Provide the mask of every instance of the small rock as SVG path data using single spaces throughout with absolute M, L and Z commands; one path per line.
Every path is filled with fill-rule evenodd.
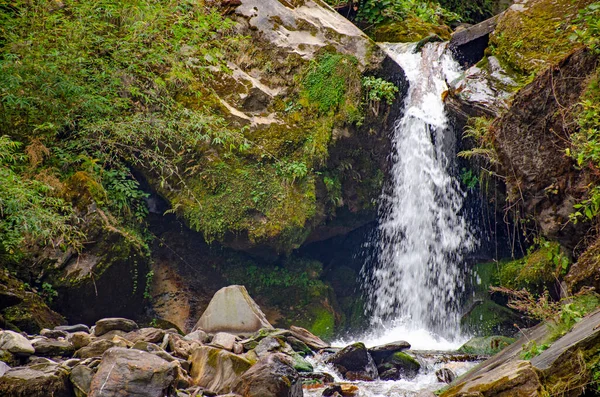
M 408 354 L 404 352 L 396 352 L 386 360 L 399 370 L 402 379 L 412 379 L 417 376 L 421 366 L 415 358 Z
M 312 354 L 312 350 L 303 342 L 299 339 L 293 336 L 287 336 L 286 339 L 287 343 L 291 346 L 293 350 L 303 355 Z
M 7 364 L 4 362 L 0 361 L 0 377 L 2 377 L 11 367 Z
M 299 353 L 294 353 L 290 356 L 293 358 L 294 365 L 293 363 L 294 370 L 295 369 L 299 372 L 312 372 L 314 369 L 313 365 L 302 357 Z
M 438 381 L 444 383 L 451 383 L 456 377 L 455 373 L 450 369 L 445 367 L 437 370 L 435 373 L 436 376 Z
M 165 335 L 165 331 L 161 329 L 153 328 L 144 328 L 135 330 L 123 335 L 123 337 L 133 343 L 140 341 L 148 342 L 153 343 L 158 343 L 162 341 Z
M 491 336 L 487 337 L 476 337 L 471 339 L 458 349 L 459 353 L 475 354 L 482 355 L 492 355 L 497 353 L 515 341 L 515 339 L 502 336 Z
M 211 345 L 225 349 L 229 351 L 232 351 L 237 338 L 236 336 L 228 333 L 222 332 L 217 332 L 211 342 Z
M 38 338 L 33 341 L 33 346 L 35 350 L 36 355 L 47 356 L 60 356 L 69 357 L 73 355 L 75 348 L 72 343 L 65 340 L 59 340 L 43 338 Z
M 258 357 L 262 357 L 275 352 L 281 351 L 284 345 L 284 344 L 280 339 L 272 337 L 273 336 L 268 336 L 260 341 L 254 350 Z
M 55 339 L 63 338 L 67 337 L 68 333 L 64 331 L 55 329 L 53 330 L 47 329 L 43 329 L 40 331 L 40 335 L 46 337 L 46 338 Z
M 244 348 L 242 344 L 237 342 L 236 342 L 233 347 L 233 352 L 236 354 L 242 354 L 244 352 Z
M 80 349 L 83 347 L 87 346 L 92 342 L 93 338 L 90 334 L 82 331 L 78 331 L 76 332 L 68 335 L 67 340 L 68 340 L 72 343 L 76 350 Z
M 377 364 L 381 362 L 396 352 L 405 350 L 410 349 L 411 345 L 407 342 L 403 341 L 399 341 L 391 343 L 367 349 Z
M 303 342 L 314 351 L 316 351 L 327 348 L 330 346 L 327 344 L 318 337 L 313 334 L 307 330 L 303 328 L 295 326 L 291 326 L 290 329 L 292 335 Z
M 75 325 L 70 325 L 58 326 L 53 329 L 55 330 L 68 332 L 67 333 L 83 332 L 90 333 L 90 329 L 87 325 L 83 324 L 77 324 Z
M 83 397 L 88 395 L 90 391 L 90 387 L 93 377 L 96 372 L 96 370 L 85 365 L 79 364 L 72 369 L 71 373 L 69 378 L 73 386 L 74 391 L 77 397 Z
M 202 343 L 209 343 L 211 339 L 207 333 L 201 330 L 197 330 L 195 331 L 190 333 L 184 336 L 184 339 L 188 341 L 196 341 Z
M 103 355 L 105 351 L 115 346 L 115 345 L 112 341 L 103 339 L 95 340 L 88 345 L 80 349 L 75 352 L 74 357 L 85 359 L 86 358 L 99 357 Z
M 303 383 L 307 383 L 319 385 L 324 385 L 332 383 L 335 381 L 333 376 L 327 373 L 315 372 L 310 373 L 299 373 Z
M 107 332 L 116 330 L 126 332 L 130 332 L 136 329 L 138 329 L 138 325 L 133 321 L 128 319 L 122 318 L 104 318 L 96 322 L 95 326 L 94 335 L 99 336 L 106 334 Z
M 323 390 L 322 395 L 324 397 L 332 397 L 337 394 L 337 395 L 341 395 L 342 391 L 342 390 L 341 386 L 336 384 L 337 385 L 333 385 L 329 386 Z
M 22 335 L 12 331 L 0 331 L 0 349 L 5 350 L 13 354 L 18 355 L 29 355 L 34 354 L 35 351 L 33 346 L 29 340 Z

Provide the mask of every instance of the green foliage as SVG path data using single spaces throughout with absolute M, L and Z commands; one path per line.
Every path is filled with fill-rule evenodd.
M 399 90 L 394 84 L 381 78 L 376 78 L 372 76 L 367 76 L 362 78 L 362 86 L 364 90 L 365 101 L 376 116 L 378 115 L 381 102 L 385 101 L 388 105 L 392 104 Z
M 469 190 L 473 190 L 476 188 L 479 183 L 479 179 L 477 175 L 471 170 L 470 169 L 462 168 L 461 171 L 460 175 L 460 179 L 463 185 Z
M 345 101 L 347 92 L 351 90 L 360 90 L 360 86 L 356 87 L 354 80 L 358 77 L 357 72 L 357 60 L 355 57 L 334 53 L 326 53 L 312 61 L 307 73 L 302 81 L 303 89 L 302 95 L 307 99 L 310 104 L 314 104 L 321 114 L 325 114 L 338 110 Z
M 483 160 L 486 166 L 494 165 L 499 163 L 498 155 L 493 145 L 493 139 L 491 131 L 493 119 L 483 116 L 481 117 L 473 117 L 469 118 L 463 134 L 463 139 L 467 139 L 472 141 L 473 147 L 472 149 L 462 151 L 457 155 L 468 159 L 474 158 Z
M 545 343 L 537 345 L 536 341 L 532 341 L 523 346 L 523 350 L 520 355 L 521 358 L 525 360 L 529 360 L 546 350 L 550 347 L 550 343 Z
M 461 21 L 469 23 L 478 23 L 493 16 L 493 0 L 475 0 L 471 1 L 453 0 L 438 0 L 439 4 L 445 9 L 458 15 Z
M 144 299 L 150 300 L 152 298 L 151 291 L 152 284 L 154 277 L 155 274 L 153 270 L 150 270 L 146 275 L 145 286 L 143 295 Z
M 550 283 L 553 283 L 558 277 L 567 273 L 570 263 L 570 259 L 557 242 L 550 242 L 540 238 L 536 240 L 535 244 L 528 249 L 528 253 L 524 258 L 508 262 L 502 263 L 498 275 L 499 284 L 504 287 L 518 289 L 525 288 L 529 290 L 540 292 Z
M 592 77 L 584 94 L 580 103 L 580 111 L 578 119 L 579 129 L 570 136 L 571 142 L 571 147 L 566 150 L 566 154 L 572 157 L 580 168 L 588 168 L 595 174 L 600 168 L 600 71 L 597 71 Z M 587 197 L 580 202 L 574 205 L 575 211 L 571 214 L 570 218 L 572 222 L 590 221 L 596 219 L 600 210 L 600 186 L 594 183 L 588 185 Z
M 53 288 L 52 284 L 45 282 L 41 285 L 41 290 L 40 294 L 45 301 L 49 304 L 51 304 L 56 297 L 58 296 L 58 292 Z
M 596 2 L 589 5 L 584 9 L 579 11 L 579 17 L 574 21 L 575 25 L 573 28 L 574 32 L 568 37 L 574 41 L 578 41 L 584 44 L 596 54 L 600 54 L 600 2 Z
M 359 9 L 358 18 L 363 21 L 373 24 L 380 24 L 392 21 L 402 21 L 411 17 L 415 17 L 425 22 L 432 23 L 439 23 L 443 20 L 448 21 L 460 20 L 457 14 L 448 11 L 437 3 L 428 1 L 408 0 L 367 0 L 362 2 Z
M 549 0 L 540 0 L 532 4 L 523 11 L 514 11 L 508 10 L 498 22 L 496 29 L 490 36 L 490 50 L 500 61 L 505 69 L 511 72 L 513 78 L 519 82 L 521 86 L 527 83 L 541 70 L 545 69 L 548 65 L 557 63 L 567 55 L 574 48 L 574 44 L 569 38 L 572 25 L 578 15 L 578 11 L 590 4 L 591 0 L 556 1 Z
M 77 219 L 71 206 L 58 196 L 51 186 L 21 174 L 25 166 L 24 162 L 29 158 L 18 150 L 22 145 L 6 136 L 0 136 L 0 203 L 0 257 L 13 262 L 19 260 L 24 252 L 25 247 L 50 245 L 54 247 L 73 246 L 77 248 L 81 245 L 82 235 L 75 226 Z
M 591 366 L 590 371 L 591 378 L 590 385 L 589 384 L 590 389 L 598 394 L 600 394 L 600 360 L 593 365 Z

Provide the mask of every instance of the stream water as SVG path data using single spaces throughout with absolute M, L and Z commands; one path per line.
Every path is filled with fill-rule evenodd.
M 459 330 L 461 296 L 464 291 L 461 266 L 464 255 L 475 247 L 477 243 L 466 219 L 461 215 L 465 195 L 456 177 L 455 152 L 456 134 L 449 126 L 443 103 L 443 93 L 448 89 L 446 82 L 456 79 L 462 71 L 446 49 L 446 43 L 428 43 L 418 52 L 414 44 L 382 44 L 388 55 L 402 67 L 409 83 L 403 114 L 394 125 L 391 178 L 380 197 L 379 226 L 376 236 L 376 260 L 363 269 L 364 287 L 372 320 L 371 330 L 353 340 L 340 340 L 335 344 L 343 346 L 355 341 L 362 341 L 369 347 L 401 340 L 409 342 L 413 349 L 451 351 L 460 346 L 466 339 Z M 457 374 L 466 371 L 473 363 L 445 363 L 421 357 L 422 368 L 418 376 L 410 381 L 391 381 L 359 382 L 360 396 L 414 396 L 418 390 L 434 390 L 444 386 L 436 381 L 435 370 L 443 365 L 452 367 Z M 305 395 L 318 396 L 318 392 L 307 391 Z M 332 373 L 332 368 L 321 368 L 326 372 Z

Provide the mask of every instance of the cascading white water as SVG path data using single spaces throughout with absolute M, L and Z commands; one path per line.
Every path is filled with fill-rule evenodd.
M 460 214 L 465 195 L 456 179 L 451 174 L 452 158 L 445 154 L 453 151 L 453 134 L 449 130 L 442 97 L 447 83 L 459 75 L 459 66 L 446 51 L 446 43 L 429 43 L 419 52 L 414 52 L 415 44 L 385 44 L 386 51 L 403 69 L 409 82 L 404 114 L 394 126 L 391 180 L 381 196 L 377 250 L 377 262 L 366 277 L 365 286 L 374 321 L 388 328 L 401 326 L 406 332 L 421 329 L 452 339 L 457 336 L 459 319 L 459 299 L 462 288 L 459 266 L 465 252 L 473 248 L 476 243 L 466 221 Z M 396 334 L 390 341 L 401 336 Z M 387 339 L 379 337 L 381 343 Z

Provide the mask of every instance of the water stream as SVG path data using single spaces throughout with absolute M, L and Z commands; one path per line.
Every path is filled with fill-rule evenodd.
M 377 260 L 365 283 L 368 302 L 379 337 L 385 337 L 385 332 L 420 330 L 429 335 L 437 335 L 447 341 L 452 341 L 459 337 L 460 299 L 463 287 L 460 265 L 464 254 L 474 247 L 475 240 L 461 211 L 465 194 L 453 174 L 455 133 L 449 127 L 442 97 L 447 88 L 446 81 L 451 81 L 460 75 L 459 66 L 446 51 L 446 43 L 430 43 L 415 53 L 415 44 L 384 44 L 386 51 L 404 70 L 409 83 L 403 116 L 397 121 L 394 128 L 391 179 L 380 200 Z
M 428 43 L 418 52 L 414 44 L 382 44 L 388 55 L 402 67 L 409 83 L 403 115 L 394 125 L 391 178 L 380 199 L 379 226 L 374 243 L 376 247 L 375 264 L 367 263 L 363 270 L 364 287 L 372 320 L 372 327 L 367 333 L 350 340 L 339 340 L 336 345 L 343 346 L 355 341 L 362 341 L 369 347 L 401 340 L 408 341 L 414 350 L 455 350 L 466 340 L 459 330 L 461 296 L 464 291 L 461 266 L 464 255 L 476 246 L 476 240 L 466 219 L 461 214 L 465 195 L 455 175 L 455 132 L 450 128 L 444 107 L 443 94 L 447 89 L 446 83 L 460 76 L 460 68 L 446 49 L 446 43 Z M 443 366 L 452 366 L 457 375 L 467 370 L 473 363 L 441 363 L 434 360 L 421 358 L 422 369 L 414 380 L 359 382 L 360 396 L 414 396 L 418 390 L 434 390 L 443 386 L 435 378 L 435 370 Z M 320 368 L 332 374 L 333 368 Z M 305 395 L 318 395 L 309 391 Z

